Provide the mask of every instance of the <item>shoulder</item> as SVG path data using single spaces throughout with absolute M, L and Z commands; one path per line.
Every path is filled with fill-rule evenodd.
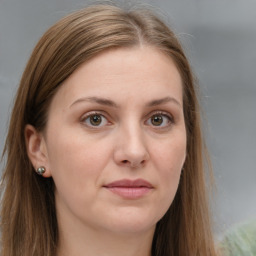
M 256 254 L 256 219 L 253 220 L 242 224 L 241 224 L 233 228 L 227 232 L 221 242 L 220 246 L 224 256 L 255 256 Z

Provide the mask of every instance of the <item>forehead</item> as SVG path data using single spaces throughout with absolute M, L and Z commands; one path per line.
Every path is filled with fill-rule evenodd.
M 86 93 L 86 96 L 100 96 L 110 98 L 114 100 L 121 101 L 125 98 L 136 99 L 138 95 L 142 98 L 153 97 L 157 98 L 165 96 L 175 96 L 178 100 L 182 102 L 182 84 L 181 77 L 177 68 L 172 59 L 155 48 L 144 46 L 143 47 L 125 48 L 111 49 L 100 54 L 83 64 L 65 81 L 56 94 L 54 98 L 61 98 L 61 102 L 72 101 Z

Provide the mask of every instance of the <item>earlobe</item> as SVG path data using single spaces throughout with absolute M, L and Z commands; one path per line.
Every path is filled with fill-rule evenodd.
M 45 168 L 45 172 L 41 174 L 45 177 L 49 177 L 51 176 L 49 168 L 47 152 L 45 140 L 42 134 L 43 133 L 38 132 L 32 125 L 26 125 L 25 130 L 25 136 L 27 153 L 30 160 L 35 170 L 39 169 L 38 168 L 43 166 Z

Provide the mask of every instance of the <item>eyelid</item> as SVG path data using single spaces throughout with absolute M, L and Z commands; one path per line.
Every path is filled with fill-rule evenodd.
M 109 114 L 102 110 L 94 110 L 84 113 L 80 119 L 81 124 L 86 126 L 87 128 L 96 130 L 104 128 L 114 123 L 110 119 Z M 150 112 L 146 117 L 144 122 L 147 123 L 150 118 L 155 115 L 160 115 L 164 116 L 169 119 L 168 125 L 162 126 L 157 126 L 146 124 L 146 125 L 154 127 L 155 129 L 159 129 L 159 130 L 168 128 L 173 124 L 175 123 L 173 115 L 170 112 L 162 110 L 156 110 L 151 112 Z M 89 117 L 94 115 L 99 115 L 103 117 L 107 122 L 107 124 L 100 126 L 95 126 L 86 124 L 85 120 Z
M 147 116 L 145 122 L 147 122 L 152 116 L 156 115 L 160 115 L 164 116 L 168 118 L 170 122 L 169 125 L 163 127 L 161 126 L 155 126 L 151 125 L 155 128 L 158 129 L 163 129 L 167 128 L 171 125 L 175 123 L 174 120 L 174 119 L 173 115 L 166 111 L 158 110 L 154 111 L 153 111 L 148 115 Z
M 95 115 L 99 115 L 106 119 L 108 123 L 111 123 L 110 119 L 106 113 L 107 112 L 99 110 L 94 110 L 92 111 L 87 112 L 80 118 L 80 122 L 87 127 L 93 129 L 99 129 L 109 125 L 109 124 L 101 126 L 92 126 L 91 124 L 91 126 L 86 124 L 85 121 L 88 117 Z
M 169 117 L 172 122 L 174 122 L 174 118 L 172 114 L 167 111 L 159 110 L 155 110 L 157 111 L 153 111 L 147 116 L 147 120 L 150 116 L 151 118 L 153 115 L 157 115 L 157 114 Z

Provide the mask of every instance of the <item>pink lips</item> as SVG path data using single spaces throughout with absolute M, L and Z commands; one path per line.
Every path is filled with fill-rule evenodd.
M 153 189 L 153 186 L 148 182 L 142 179 L 139 179 L 133 180 L 124 179 L 122 180 L 115 181 L 104 186 L 107 189 L 115 194 L 116 194 L 126 199 L 137 199 L 142 197 L 148 193 Z

